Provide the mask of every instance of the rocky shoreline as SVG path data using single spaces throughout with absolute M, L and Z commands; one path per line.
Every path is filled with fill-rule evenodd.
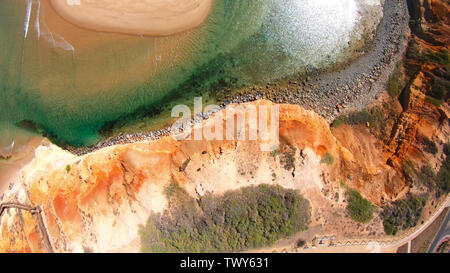
M 329 121 L 346 112 L 356 110 L 361 110 L 369 105 L 373 99 L 382 92 L 389 77 L 402 57 L 407 45 L 407 41 L 409 33 L 409 15 L 406 1 L 386 0 L 384 8 L 384 16 L 380 24 L 372 46 L 368 52 L 339 71 L 325 73 L 309 78 L 292 79 L 283 85 L 267 85 L 263 87 L 250 87 L 240 92 L 249 95 L 238 96 L 230 101 L 234 103 L 245 102 L 262 97 L 277 103 L 284 103 L 297 104 L 314 111 Z
M 406 1 L 398 0 L 386 0 L 384 6 L 384 15 L 381 21 L 372 45 L 368 52 L 339 71 L 333 71 L 309 77 L 295 78 L 284 83 L 261 86 L 252 86 L 232 92 L 230 96 L 225 97 L 223 102 L 218 110 L 225 108 L 228 104 L 249 102 L 261 99 L 268 99 L 276 103 L 286 103 L 299 105 L 309 110 L 313 110 L 330 122 L 338 116 L 354 110 L 361 110 L 366 107 L 384 90 L 386 82 L 397 64 L 401 59 L 405 50 L 409 33 L 409 15 Z M 103 141 L 91 147 L 65 147 L 71 152 L 78 155 L 83 155 L 110 146 L 157 139 L 170 133 L 170 127 L 151 132 L 130 134 L 125 135 L 121 134 Z M 214 112 L 209 112 L 190 120 L 186 125 L 194 124 L 210 117 Z

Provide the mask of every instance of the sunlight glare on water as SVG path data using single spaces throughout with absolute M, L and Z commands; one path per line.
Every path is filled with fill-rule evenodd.
M 273 23 L 266 26 L 268 35 L 273 36 L 272 40 L 279 40 L 282 50 L 296 59 L 301 60 L 303 64 L 316 66 L 324 62 L 328 57 L 329 62 L 336 61 L 336 57 L 341 50 L 345 48 L 350 40 L 352 32 L 359 19 L 356 0 L 290 0 L 288 1 L 275 1 L 276 5 L 276 11 L 273 15 Z

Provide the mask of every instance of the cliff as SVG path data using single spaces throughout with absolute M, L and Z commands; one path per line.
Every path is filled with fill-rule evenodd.
M 354 155 L 334 137 L 325 121 L 313 112 L 291 105 L 280 105 L 280 145 L 278 150 L 265 152 L 260 149 L 261 141 L 209 141 L 177 140 L 169 136 L 157 140 L 110 147 L 79 157 L 45 141 L 37 148 L 34 160 L 22 170 L 21 181 L 5 194 L 2 202 L 15 202 L 41 208 L 43 212 L 32 215 L 28 212 L 13 208 L 5 210 L 1 220 L 1 230 L 0 251 L 14 252 L 67 251 L 139 251 L 138 227 L 146 221 L 151 212 L 162 212 L 167 204 L 163 189 L 175 179 L 193 197 L 209 192 L 218 194 L 247 185 L 268 184 L 278 184 L 288 188 L 297 189 L 312 202 L 316 223 L 334 220 L 324 214 L 325 208 L 333 208 L 333 201 L 342 204 L 342 200 L 330 200 L 324 192 L 330 192 L 329 187 L 339 187 L 341 166 L 352 166 L 367 174 L 383 176 L 382 172 L 393 172 L 381 161 L 374 163 L 372 157 L 366 157 L 370 162 L 363 160 Z M 370 186 L 364 186 L 367 197 L 378 203 L 383 194 L 383 179 L 379 179 Z M 330 166 L 320 161 L 327 155 L 332 155 L 335 163 Z M 46 227 L 41 231 L 35 215 L 42 215 Z M 231 105 L 224 111 L 239 112 L 241 108 Z M 258 101 L 250 104 L 257 105 L 274 105 L 267 101 Z M 47 235 L 50 239 L 51 249 L 43 240 Z M 203 124 L 208 126 L 212 117 Z M 286 164 L 290 160 L 294 161 L 292 165 Z M 289 150 L 296 152 L 289 156 Z M 374 153 L 374 158 L 381 156 Z

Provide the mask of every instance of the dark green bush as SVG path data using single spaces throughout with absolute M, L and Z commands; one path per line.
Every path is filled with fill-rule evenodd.
M 183 193 L 183 191 L 180 187 L 178 183 L 179 182 L 173 181 L 172 180 L 171 184 L 164 189 L 164 194 L 169 198 L 177 194 Z
M 306 241 L 301 239 L 299 240 L 298 240 L 296 245 L 297 245 L 298 248 L 304 247 L 306 245 Z
M 346 116 L 341 116 L 335 120 L 332 124 L 333 127 L 336 128 L 343 124 L 356 125 L 365 125 L 366 123 L 370 123 L 372 127 L 376 128 L 380 128 L 383 124 L 385 117 L 383 110 L 378 106 L 368 109 L 359 112 L 355 112 L 350 114 Z
M 440 107 L 444 101 L 447 95 L 447 88 L 439 84 L 435 83 L 430 91 L 430 92 L 427 93 L 426 98 L 427 101 L 438 107 Z
M 414 182 L 415 176 L 416 176 L 416 172 L 415 168 L 413 164 L 410 160 L 407 160 L 404 165 L 403 168 L 404 175 L 405 175 L 409 182 Z
M 417 177 L 420 183 L 426 187 L 431 191 L 437 189 L 436 179 L 436 175 L 432 169 L 429 165 L 426 165 L 422 167 L 420 172 L 417 173 Z
M 345 116 L 341 116 L 339 117 L 333 121 L 333 123 L 331 125 L 332 127 L 337 128 L 344 124 L 345 122 Z
M 309 202 L 293 190 L 287 190 L 277 186 L 261 185 L 256 187 L 248 187 L 226 193 L 222 197 L 208 194 L 198 200 L 193 199 L 179 187 L 169 200 L 171 206 L 162 214 L 155 214 L 150 217 L 146 225 L 140 228 L 142 252 L 237 252 L 273 244 L 277 240 L 307 229 L 310 222 L 311 212 Z
M 283 145 L 280 149 L 279 155 L 280 157 L 280 162 L 284 169 L 288 170 L 289 171 L 295 168 L 295 156 L 297 149 L 296 147 L 285 145 Z
M 421 65 L 414 63 L 407 63 L 405 66 L 405 74 L 411 77 L 415 76 L 421 69 Z
M 422 58 L 423 62 L 427 63 L 428 62 L 436 63 L 442 65 L 446 67 L 448 67 L 448 66 L 450 62 L 450 58 L 449 53 L 446 49 L 442 49 L 441 51 L 435 52 L 430 51 L 423 55 Z
M 446 159 L 443 163 L 437 175 L 437 183 L 439 187 L 443 192 L 448 193 L 450 192 L 450 157 L 447 153 L 446 158 Z
M 450 243 L 447 238 L 447 241 L 445 241 L 440 245 L 436 251 L 438 253 L 448 253 L 450 250 Z
M 330 165 L 330 166 L 334 164 L 334 158 L 331 154 L 327 152 L 324 156 L 321 161 L 321 163 Z
M 391 235 L 396 235 L 398 231 L 407 229 L 416 226 L 418 222 L 422 215 L 423 208 L 426 204 L 427 198 L 423 196 L 409 195 L 408 198 L 397 201 L 385 207 L 382 213 L 384 229 L 386 234 Z
M 425 138 L 424 141 L 424 146 L 425 144 L 424 151 L 426 152 L 435 155 L 438 153 L 438 148 L 436 144 L 436 143 L 431 140 L 427 138 Z
M 403 87 L 401 85 L 400 79 L 402 75 L 402 70 L 401 72 L 402 67 L 402 64 L 400 63 L 396 65 L 398 66 L 397 67 L 391 75 L 387 83 L 387 90 L 389 95 L 394 98 L 398 96 L 400 94 Z
M 347 209 L 352 219 L 358 222 L 365 223 L 369 222 L 373 217 L 374 207 L 371 202 L 361 196 L 361 194 L 355 190 L 351 189 L 347 191 L 347 196 L 348 202 Z
M 435 173 L 429 165 L 424 165 L 418 172 L 413 165 L 411 161 L 407 161 L 403 167 L 403 171 L 408 181 L 416 185 L 422 185 L 426 187 L 430 192 L 435 192 L 433 191 L 448 193 L 450 189 L 450 157 L 447 155 L 445 160 L 444 160 L 440 169 L 436 175 Z M 444 145 L 444 154 L 446 149 Z

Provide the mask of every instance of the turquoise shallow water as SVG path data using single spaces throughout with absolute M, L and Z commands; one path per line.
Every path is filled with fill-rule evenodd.
M 157 111 L 173 100 L 183 98 L 187 99 L 218 86 L 230 86 L 234 87 L 278 80 L 303 71 L 326 67 L 341 60 L 340 52 L 347 46 L 359 18 L 356 0 L 216 0 L 211 16 L 203 26 L 190 32 L 169 37 L 134 37 L 103 33 L 96 34 L 96 43 L 80 48 L 67 37 L 47 25 L 42 1 L 34 0 L 0 0 L 0 97 L 0 132 L 2 145 L 9 145 L 17 133 L 17 125 L 48 133 L 58 140 L 73 145 L 92 145 L 100 140 L 99 129 L 106 124 L 137 111 L 145 113 Z M 113 43 L 101 42 L 111 40 L 114 36 Z M 92 31 L 86 31 L 87 35 L 92 35 Z

